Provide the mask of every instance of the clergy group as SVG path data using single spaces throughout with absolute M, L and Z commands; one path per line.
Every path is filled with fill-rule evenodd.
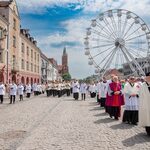
M 88 95 L 89 94 L 91 98 L 96 98 L 99 105 L 104 108 L 106 113 L 113 119 L 118 120 L 121 118 L 123 123 L 125 123 L 131 125 L 138 125 L 144 127 L 148 135 L 150 136 L 150 87 L 148 82 L 146 78 L 142 77 L 136 77 L 132 76 L 128 78 L 124 79 L 119 79 L 119 77 L 115 75 L 111 75 L 109 80 L 104 77 L 97 82 L 95 82 L 87 83 L 83 82 L 79 83 L 76 79 L 72 84 L 73 92 L 73 96 L 75 100 L 78 100 L 80 92 L 82 100 L 85 100 L 87 94 Z M 122 116 L 120 115 L 123 114 Z

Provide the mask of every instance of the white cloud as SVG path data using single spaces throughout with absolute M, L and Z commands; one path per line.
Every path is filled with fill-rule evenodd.
M 24 0 L 17 0 L 20 9 L 24 11 L 22 13 L 30 12 L 31 13 L 39 13 L 44 12 L 47 10 L 44 8 L 53 6 L 68 7 L 69 2 L 70 3 L 72 3 L 78 5 L 74 8 L 77 9 L 83 8 L 85 12 L 93 12 L 104 11 L 109 9 L 120 8 L 120 7 L 134 12 L 142 15 L 147 15 L 149 13 L 150 7 L 150 1 L 148 0 L 140 0 L 142 1 L 136 0 L 98 0 L 43 0 Z M 142 14 L 141 13 L 142 11 Z
M 83 16 L 82 15 L 80 19 L 73 19 L 62 22 L 61 24 L 65 29 L 67 32 L 64 34 L 56 33 L 48 35 L 50 36 L 44 37 L 39 37 L 39 39 L 37 39 L 42 50 L 44 50 L 48 56 L 56 58 L 59 62 L 60 64 L 60 59 L 62 54 L 63 46 L 62 49 L 52 47 L 51 44 L 54 43 L 58 44 L 64 42 L 64 41 L 71 42 L 79 43 L 80 44 L 72 47 L 68 45 L 67 49 L 69 56 L 69 61 L 71 74 L 75 77 L 85 77 L 89 75 L 89 74 L 93 74 L 93 67 L 88 66 L 87 58 L 84 54 L 84 46 L 82 45 L 84 36 L 85 34 L 85 30 L 90 24 L 89 20 Z M 109 0 L 43 0 L 25 0 L 27 1 L 21 0 L 17 0 L 19 5 L 20 6 L 24 13 L 29 12 L 38 13 L 42 13 L 46 11 L 45 7 L 50 7 L 55 5 L 60 6 L 67 7 L 68 3 L 72 2 L 78 4 L 75 9 L 85 8 L 84 9 L 83 11 L 87 14 L 90 12 L 100 12 L 104 11 L 108 9 L 120 8 L 129 10 L 136 13 L 137 14 L 143 18 L 144 17 L 149 15 L 150 5 L 150 0 L 144 0 L 140 1 L 136 0 L 121 0 L 117 1 Z
M 69 57 L 69 59 L 70 71 L 74 78 L 75 77 L 79 77 L 77 78 L 85 77 L 91 74 L 93 74 L 93 67 L 92 69 L 89 65 L 88 67 L 88 60 L 86 56 L 84 54 L 84 48 L 83 41 L 85 33 L 86 25 L 88 28 L 89 22 L 90 21 L 84 18 L 79 18 L 81 19 L 74 19 L 62 22 L 62 24 L 67 31 L 68 32 L 64 35 L 58 33 L 50 35 L 47 37 L 39 37 L 38 41 L 40 41 L 40 46 L 43 50 L 44 48 L 46 49 L 45 52 L 47 55 L 48 56 L 56 58 L 61 58 L 63 47 L 61 49 L 54 47 L 51 46 L 52 43 L 58 43 L 58 44 L 65 41 L 79 43 L 79 45 L 73 46 L 66 46 Z M 59 61 L 57 62 L 61 63 L 60 59 Z

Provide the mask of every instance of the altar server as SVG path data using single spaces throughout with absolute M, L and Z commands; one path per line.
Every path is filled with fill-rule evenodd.
M 87 87 L 86 83 L 82 82 L 80 86 L 80 91 L 82 100 L 84 100 L 85 102 L 87 90 Z
M 138 117 L 139 103 L 139 93 L 140 87 L 138 83 L 136 82 L 135 81 L 135 77 L 130 77 L 129 80 L 130 81 L 126 83 L 124 87 L 125 101 L 125 110 L 123 116 L 123 122 L 127 122 L 127 123 L 136 125 L 138 121 Z
M 79 96 L 79 91 L 80 87 L 78 81 L 76 79 L 73 84 L 73 96 L 75 100 L 78 100 Z
M 5 87 L 3 83 L 4 82 L 0 82 L 0 100 L 2 105 L 5 93 Z
M 23 99 L 24 87 L 21 83 L 20 83 L 17 88 L 20 101 L 24 100 Z
M 31 94 L 31 85 L 28 83 L 26 86 L 27 99 L 28 98 L 30 98 Z
M 98 94 L 99 92 L 98 97 L 99 95 L 100 105 L 101 107 L 105 107 L 105 104 L 107 92 L 107 81 L 105 77 L 103 77 L 103 81 L 101 83 L 100 81 L 99 89 Z
M 13 83 L 12 81 L 12 84 L 10 84 L 10 89 L 9 87 L 10 95 L 10 104 L 15 103 L 17 91 L 17 86 L 14 81 Z

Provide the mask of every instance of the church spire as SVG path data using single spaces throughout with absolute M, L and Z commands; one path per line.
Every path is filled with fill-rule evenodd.
M 65 48 L 64 46 L 63 55 L 66 55 L 67 54 L 66 50 L 66 46 Z

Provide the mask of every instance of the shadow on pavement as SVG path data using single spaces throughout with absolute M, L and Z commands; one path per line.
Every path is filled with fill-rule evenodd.
M 97 117 L 102 116 L 107 116 L 109 115 L 105 112 L 99 114 L 93 115 Z
M 91 111 L 102 110 L 100 107 L 96 107 L 92 109 L 89 110 Z
M 62 101 L 75 101 L 76 102 L 81 100 L 79 100 L 69 99 L 65 99 Z
M 140 133 L 138 134 L 137 134 L 127 139 L 126 139 L 123 141 L 122 142 L 124 146 L 129 147 L 133 146 L 137 144 L 145 143 L 146 142 L 150 142 L 150 137 L 146 135 L 148 134 L 144 133 Z
M 96 102 L 91 102 L 93 103 L 89 103 L 89 105 L 94 106 L 98 106 L 100 105 Z
M 109 123 L 117 121 L 116 120 L 109 118 L 103 118 L 105 119 L 100 119 L 96 121 L 93 122 L 96 124 L 105 123 Z
M 115 130 L 120 129 L 124 129 L 122 130 L 127 129 L 132 129 L 130 128 L 134 127 L 134 125 L 124 124 L 126 123 L 121 123 L 119 124 L 118 124 L 110 126 L 110 128 Z

